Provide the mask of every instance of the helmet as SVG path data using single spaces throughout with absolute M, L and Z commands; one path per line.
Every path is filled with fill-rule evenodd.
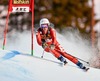
M 42 18 L 40 21 L 40 26 L 41 28 L 42 24 L 47 24 L 49 27 L 50 23 L 49 20 L 46 18 Z

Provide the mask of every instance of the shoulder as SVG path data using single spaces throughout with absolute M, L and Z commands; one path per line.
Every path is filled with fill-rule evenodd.
M 51 27 L 49 27 L 50 32 L 51 31 L 55 31 L 55 29 Z
M 51 27 L 49 28 L 50 32 L 55 32 L 55 29 Z

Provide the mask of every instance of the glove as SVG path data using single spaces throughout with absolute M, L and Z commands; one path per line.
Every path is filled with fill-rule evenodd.
M 48 47 L 48 44 L 46 43 L 42 43 L 43 50 L 44 49 Z
M 50 47 L 51 50 L 54 50 L 55 49 L 55 45 L 53 44 L 51 44 Z

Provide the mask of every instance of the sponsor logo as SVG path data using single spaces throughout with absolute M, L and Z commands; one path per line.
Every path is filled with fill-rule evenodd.
M 13 4 L 30 4 L 30 0 L 13 0 Z

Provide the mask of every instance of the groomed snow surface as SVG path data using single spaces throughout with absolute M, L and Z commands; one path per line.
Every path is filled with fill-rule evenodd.
M 54 60 L 48 59 L 44 59 L 44 60 L 37 57 L 33 57 L 28 54 L 23 54 L 15 51 L 11 52 L 13 51 L 0 50 L 0 81 L 100 81 L 100 71 L 99 69 L 89 68 L 91 69 L 87 72 L 85 72 L 77 67 L 77 66 L 69 62 L 69 64 L 65 66 L 64 66 L 59 62 Z

